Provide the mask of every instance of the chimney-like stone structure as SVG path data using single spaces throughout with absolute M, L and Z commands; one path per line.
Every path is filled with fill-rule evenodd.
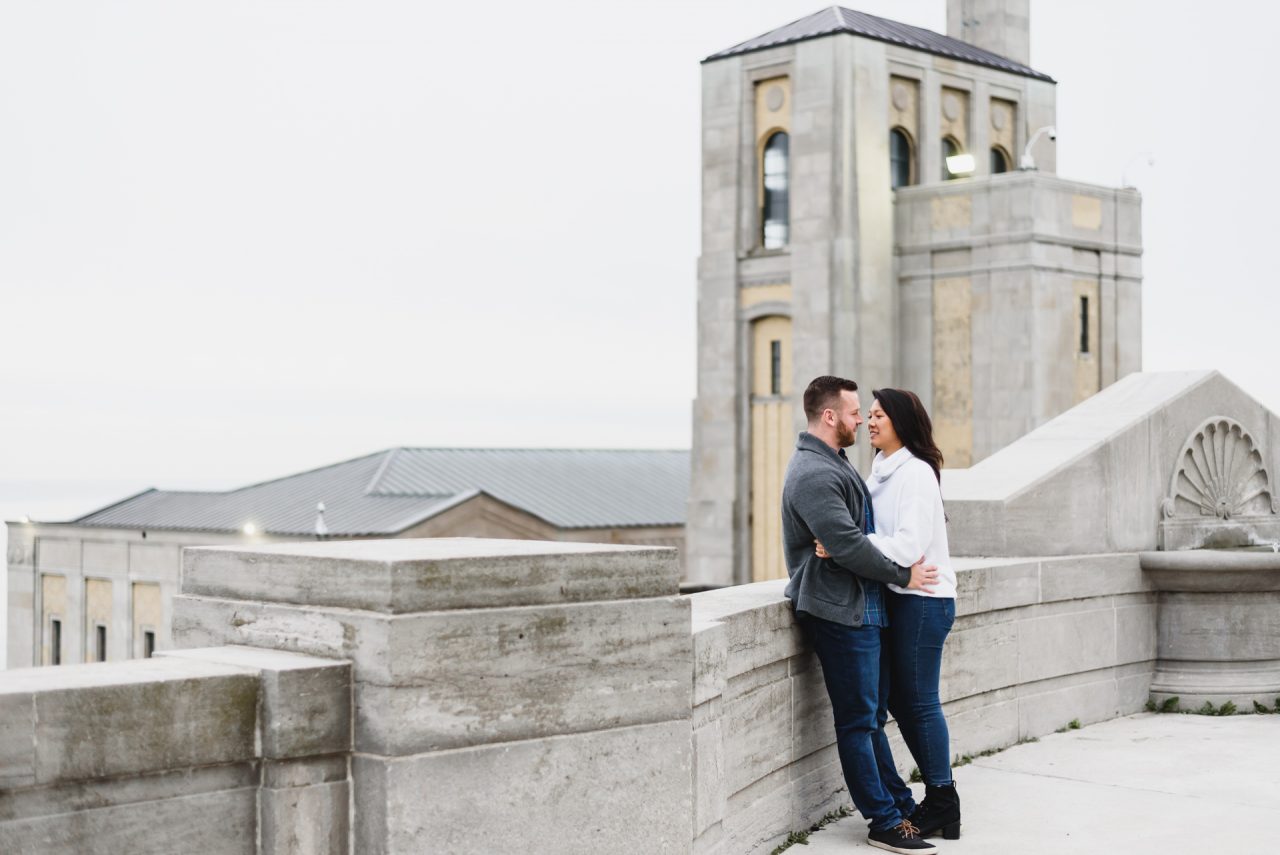
M 350 762 L 352 853 L 367 855 L 522 852 L 632 852 L 688 854 L 692 838 L 692 721 L 693 656 L 690 601 L 678 595 L 679 571 L 676 550 L 668 548 L 471 539 L 396 539 L 186 550 L 181 595 L 175 598 L 174 637 L 179 646 L 248 645 L 351 661 L 353 746 Z
M 947 0 L 947 35 L 964 41 L 1025 65 L 1030 65 L 1029 9 L 1030 0 Z

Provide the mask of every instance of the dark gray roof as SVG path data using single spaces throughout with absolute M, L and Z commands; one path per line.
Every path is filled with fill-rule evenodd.
M 72 521 L 74 525 L 122 528 L 236 532 L 249 522 L 265 533 L 308 536 L 314 532 L 317 502 L 325 503 L 325 523 L 332 536 L 395 534 L 483 492 L 561 528 L 588 528 L 683 525 L 689 488 L 689 451 L 462 449 L 397 448 L 224 493 L 148 490 Z
M 1038 79 L 1053 82 L 1051 77 L 1012 60 L 990 52 L 966 42 L 925 29 L 837 6 L 832 6 L 762 35 L 707 57 L 705 62 L 837 33 L 847 33 Z

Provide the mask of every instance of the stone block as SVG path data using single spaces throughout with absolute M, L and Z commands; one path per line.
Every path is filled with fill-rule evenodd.
M 721 822 L 724 816 L 727 796 L 724 772 L 724 741 L 721 721 L 716 720 L 693 730 L 694 806 L 693 833 L 700 837 L 711 827 Z
M 792 721 L 791 688 L 789 680 L 769 684 L 726 703 L 723 721 L 727 738 L 725 748 L 725 773 L 727 793 L 735 794 L 771 773 L 788 765 L 792 759 Z
M 672 597 L 638 601 L 431 613 L 391 618 L 390 644 L 382 650 L 382 668 L 357 673 L 357 749 L 373 753 L 395 755 L 677 719 L 689 720 L 692 707 L 692 640 L 687 599 Z M 357 664 L 378 654 L 363 651 L 363 640 L 355 639 Z
M 458 855 L 548 851 L 596 855 L 601 852 L 688 853 L 691 847 L 693 809 L 691 735 L 687 720 L 396 758 L 359 754 L 352 759 L 355 800 L 355 851 L 365 855 L 398 855 L 421 852 L 428 842 L 433 850 Z
M 11 692 L 0 690 L 0 790 L 31 785 L 35 783 L 35 714 L 34 695 L 29 692 Z
M 168 798 L 96 808 L 84 808 L 72 813 L 50 815 L 0 822 L 0 850 L 7 855 L 44 855 L 48 853 L 76 853 L 80 855 L 173 855 L 177 853 L 199 853 L 203 855 L 257 855 L 256 836 L 256 788 L 250 787 L 175 798 Z
M 357 679 L 363 669 L 385 669 L 384 658 L 377 651 L 388 649 L 391 622 L 387 616 L 353 610 L 314 608 L 303 609 L 285 605 L 181 595 L 173 596 L 172 634 L 175 647 L 192 648 L 238 645 L 295 652 L 324 658 L 353 660 Z
M 833 744 L 835 740 L 834 724 L 830 700 L 825 685 L 822 670 L 815 657 L 811 657 L 811 667 L 796 671 L 791 678 L 793 721 L 792 741 L 793 745 L 793 757 L 800 759 Z
M 1157 644 L 1161 660 L 1241 662 L 1253 660 L 1280 660 L 1280 592 L 1261 591 L 1249 593 L 1161 593 Z
M 157 658 L 116 663 L 24 669 L 11 673 L 3 694 L 34 697 L 35 777 L 39 784 L 246 760 L 254 757 L 258 691 L 257 677 L 243 669 L 212 663 Z
M 944 705 L 944 711 L 949 729 L 952 755 L 975 754 L 986 750 L 1005 747 L 1014 744 L 1019 739 L 1020 727 L 1018 701 L 1012 689 L 1003 689 L 978 698 L 970 698 L 964 704 Z
M 346 608 L 401 614 L 413 612 L 660 597 L 677 594 L 680 574 L 676 550 L 668 548 L 537 541 L 458 538 L 430 538 L 292 543 L 238 547 L 204 547 L 185 550 L 182 589 L 184 594 L 223 598 Z
M 1116 646 L 1115 611 L 1103 600 L 1103 605 L 1090 610 L 1034 616 L 1017 622 L 1019 667 L 1017 683 L 1029 683 L 1057 676 L 1099 669 L 1113 664 Z
M 1136 553 L 1123 553 L 1044 559 L 1041 563 L 1041 602 L 1048 602 L 1151 591 L 1152 587 L 1143 574 Z
M 1087 675 L 1064 677 L 1029 686 L 1019 687 L 1019 738 L 1038 737 L 1064 727 L 1073 719 L 1085 724 L 1111 719 L 1119 715 L 1117 685 L 1111 669 Z
M 730 798 L 723 823 L 728 852 L 739 853 L 770 852 L 792 830 L 801 830 L 798 817 L 793 816 L 793 788 L 788 776 L 779 779 L 776 786 L 762 793 L 754 788 Z
M 281 758 L 345 752 L 351 749 L 351 664 L 288 652 L 238 646 L 162 651 L 156 656 L 220 663 L 258 671 L 261 687 L 261 751 L 264 758 Z
M 346 779 L 334 782 L 283 788 L 263 788 L 259 798 L 259 813 L 262 855 L 344 855 L 348 852 L 349 830 L 349 784 Z
M 36 820 L 43 817 L 66 816 L 88 810 L 200 796 L 218 792 L 258 787 L 260 776 L 257 766 L 250 762 L 162 771 L 129 776 L 60 783 L 54 786 L 41 786 L 0 790 L 0 823 L 18 820 Z
M 693 640 L 694 676 L 693 704 L 697 706 L 723 693 L 727 682 L 728 656 L 728 642 L 727 631 L 723 623 L 716 621 L 705 621 L 692 624 Z
M 1155 602 L 1116 606 L 1116 664 L 1152 662 L 1157 656 L 1157 616 L 1158 608 Z
M 940 684 L 942 702 L 983 694 L 994 690 L 1014 685 L 1018 682 L 1019 652 L 1018 625 L 1014 620 L 967 627 L 962 623 L 950 633 L 945 643 Z
M 957 615 L 965 615 L 1031 605 L 1039 602 L 1040 567 L 1037 561 L 963 558 L 952 560 L 957 574 Z
M 795 622 L 789 601 L 784 597 L 785 579 L 737 586 L 693 595 L 688 598 L 692 604 L 694 620 L 701 621 L 715 620 L 725 624 L 728 642 L 728 678 L 801 653 L 806 649 L 801 632 Z

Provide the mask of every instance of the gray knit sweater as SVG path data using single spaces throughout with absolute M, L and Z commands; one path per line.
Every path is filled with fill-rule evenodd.
M 785 592 L 797 612 L 805 612 L 833 622 L 856 627 L 862 624 L 865 602 L 864 579 L 906 586 L 910 579 L 910 569 L 892 562 L 867 540 L 861 528 L 866 490 L 859 475 L 845 457 L 808 432 L 801 432 L 786 472 L 782 498 L 782 523 L 785 559 L 790 580 Z M 815 552 L 814 540 L 820 540 L 832 558 L 820 560 Z

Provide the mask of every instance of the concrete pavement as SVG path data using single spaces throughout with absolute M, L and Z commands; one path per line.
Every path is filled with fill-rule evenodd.
M 962 839 L 955 841 L 936 840 L 940 854 L 973 855 L 1135 852 L 1214 853 L 1265 851 L 1280 821 L 1280 715 L 1243 715 L 1224 717 L 1170 714 L 1140 714 L 1046 737 L 973 762 L 955 771 L 963 808 Z M 883 851 L 866 845 L 866 824 L 856 815 L 831 824 L 810 836 L 808 847 L 792 846 L 787 855 L 834 855 L 838 853 Z

